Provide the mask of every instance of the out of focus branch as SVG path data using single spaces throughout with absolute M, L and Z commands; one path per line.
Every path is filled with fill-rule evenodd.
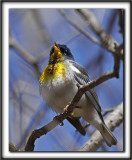
M 12 36 L 9 40 L 9 47 L 11 47 L 15 49 L 17 50 L 15 51 L 18 51 L 20 55 L 24 57 L 28 62 L 33 64 L 34 62 L 35 64 L 35 60 L 32 55 L 28 53 L 25 49 L 21 47 L 13 37 Z
M 93 42 L 101 46 L 109 51 L 114 54 L 116 54 L 116 48 L 119 47 L 119 44 L 113 39 L 111 35 L 107 34 L 99 23 L 96 18 L 89 10 L 85 9 L 77 9 L 76 11 L 81 14 L 81 15 L 86 21 L 88 26 L 90 25 L 91 27 L 96 33 L 100 38 L 101 40 L 101 42 L 97 40 L 97 39 L 93 37 L 87 32 L 78 25 L 71 20 L 61 9 L 58 9 L 58 10 L 70 24 L 85 36 L 91 40 Z M 123 59 L 123 45 L 121 45 L 122 49 L 121 47 L 120 54 L 117 56 L 121 56 L 119 58 Z
M 30 11 L 32 14 L 32 16 L 36 25 L 36 26 L 39 31 L 38 33 L 40 37 L 44 44 L 48 45 L 46 46 L 51 46 L 52 42 L 51 41 L 51 37 L 48 37 L 51 35 L 48 35 L 44 32 L 46 32 L 45 29 L 45 24 L 41 22 L 45 22 L 43 18 L 43 21 L 41 21 L 41 16 L 39 14 L 39 10 L 34 9 L 30 9 Z
M 115 108 L 111 114 L 110 112 L 110 114 L 105 120 L 105 122 L 108 128 L 112 131 L 118 126 L 122 123 L 123 119 L 123 102 Z M 79 151 L 95 151 L 101 146 L 104 141 L 102 136 L 101 135 L 97 129 L 92 135 L 88 141 L 83 145 Z
M 63 124 L 63 120 L 69 116 L 73 111 L 73 110 L 81 98 L 84 93 L 89 90 L 106 81 L 114 77 L 117 77 L 118 79 L 119 73 L 119 66 L 120 60 L 117 60 L 115 57 L 115 63 L 113 71 L 109 72 L 108 72 L 94 80 L 89 82 L 85 85 L 78 85 L 78 90 L 76 94 L 71 102 L 68 106 L 66 106 L 64 113 L 60 114 L 60 115 L 55 117 L 50 123 L 43 127 L 37 130 L 34 130 L 31 134 L 27 142 L 25 149 L 25 151 L 33 151 L 34 149 L 34 144 L 36 139 L 45 134 L 53 129 L 58 125 L 61 123 L 62 126 Z
M 95 72 L 93 76 L 94 78 L 96 74 L 96 70 L 98 70 L 99 68 L 100 74 L 100 76 L 103 72 L 103 63 L 102 65 L 104 57 L 104 51 L 102 47 L 100 51 L 100 52 L 97 57 L 94 58 L 91 62 L 86 65 L 86 68 L 90 68 L 94 67 Z M 108 23 L 107 24 L 108 28 L 107 26 L 107 33 L 110 34 L 111 33 L 113 28 L 114 28 L 114 23 L 118 14 L 119 14 L 119 10 L 114 10 L 110 18 L 109 19 Z
M 70 24 L 80 32 L 85 36 L 91 40 L 93 42 L 97 44 L 101 45 L 101 44 L 97 39 L 93 37 L 89 34 L 83 29 L 78 25 L 71 20 L 61 9 L 58 9 L 58 10 L 65 18 Z
M 103 111 L 105 112 L 101 115 L 103 115 L 103 117 L 107 115 L 109 113 L 113 111 L 115 109 L 108 109 Z M 88 128 L 90 125 L 88 122 L 87 123 L 84 127 L 84 128 Z
M 20 151 L 11 143 L 13 142 L 9 141 L 9 151 L 14 152 Z
M 63 39 L 60 41 L 56 43 L 60 43 L 65 44 L 63 43 L 67 42 L 73 38 L 74 38 L 80 34 L 78 31 L 76 31 L 74 32 Z M 38 62 L 44 59 L 44 57 L 48 55 L 51 49 L 51 46 L 39 55 L 36 57 L 36 62 Z
M 107 115 L 108 113 L 113 112 L 114 109 L 106 109 L 108 110 L 104 110 L 103 116 Z
M 96 18 L 92 12 L 89 11 L 91 10 L 85 9 L 76 9 L 76 10 L 82 17 L 86 22 L 88 26 L 90 26 L 93 31 L 100 37 L 101 41 L 101 46 L 105 48 L 109 51 L 113 53 L 114 55 L 116 52 L 116 47 L 119 47 L 119 44 L 114 40 L 112 36 L 105 32 L 102 26 L 101 26 Z M 120 58 L 123 59 L 123 45 L 122 48 L 120 51 Z
M 11 32 L 11 30 L 10 30 L 9 45 L 9 47 L 11 47 L 15 49 L 27 62 L 28 60 L 28 63 L 32 65 L 36 72 L 37 79 L 38 78 L 40 78 L 41 73 L 39 69 L 38 64 L 36 62 L 35 58 L 23 48 L 21 47 L 15 39 Z

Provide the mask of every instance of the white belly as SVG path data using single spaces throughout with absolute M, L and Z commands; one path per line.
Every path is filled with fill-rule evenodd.
M 54 81 L 50 80 L 47 82 L 45 82 L 41 85 L 40 90 L 42 96 L 45 101 L 49 107 L 50 107 L 57 113 L 62 113 L 64 112 L 64 108 L 69 104 L 75 95 L 77 91 L 77 87 L 72 80 L 70 81 L 64 82 L 64 79 L 61 77 L 58 78 Z

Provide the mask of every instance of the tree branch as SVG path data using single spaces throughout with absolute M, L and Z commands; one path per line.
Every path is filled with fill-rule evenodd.
M 66 37 L 65 38 L 58 42 L 56 43 L 62 43 L 63 44 L 68 41 L 72 39 L 73 38 L 74 38 L 80 34 L 80 32 L 76 31 L 74 32 L 71 34 L 70 34 Z M 44 51 L 39 55 L 36 57 L 36 63 L 41 61 L 45 58 L 44 57 L 48 55 L 50 51 L 52 46 L 49 47 L 49 48 Z
M 52 130 L 53 129 L 58 125 L 62 125 L 61 126 L 63 125 L 63 120 L 70 114 L 67 112 L 63 112 L 65 113 L 58 115 L 60 116 L 55 116 L 51 122 L 41 128 L 37 130 L 34 130 L 31 134 L 29 138 L 25 147 L 25 151 L 33 151 L 35 146 L 34 145 L 36 139 Z
M 105 48 L 109 51 L 113 53 L 114 54 L 116 54 L 116 50 L 115 46 L 119 47 L 119 45 L 113 38 L 113 37 L 106 32 L 104 30 L 102 26 L 101 26 L 96 18 L 92 12 L 89 11 L 91 10 L 85 9 L 76 9 L 76 10 L 82 17 L 86 22 L 88 26 L 90 26 L 93 31 L 100 37 L 101 41 L 101 46 Z M 120 51 L 120 58 L 123 59 L 123 45 Z
M 103 116 L 107 115 L 109 113 L 114 111 L 114 109 L 106 109 L 108 110 L 104 110 Z
M 36 62 L 35 58 L 23 48 L 19 45 L 19 44 L 15 39 L 11 32 L 11 28 L 10 30 L 9 45 L 9 47 L 11 47 L 15 49 L 28 63 L 32 65 L 36 72 L 36 75 L 39 80 L 41 73 L 42 72 L 40 72 L 38 64 Z
M 123 119 L 123 102 L 115 108 L 105 120 L 106 126 L 112 131 L 118 126 L 122 123 Z M 95 151 L 101 146 L 104 141 L 102 136 L 101 135 L 97 129 L 92 135 L 88 141 L 83 145 L 79 151 Z
M 116 50 L 117 47 L 118 49 L 120 45 L 113 39 L 111 35 L 107 34 L 99 23 L 94 15 L 87 9 L 76 9 L 76 10 L 86 21 L 88 26 L 90 25 L 91 27 L 100 38 L 101 40 L 101 42 L 97 40 L 97 39 L 93 37 L 89 34 L 83 29 L 78 25 L 73 22 L 61 9 L 58 9 L 58 10 L 70 24 L 85 36 L 91 40 L 93 42 L 101 46 L 109 51 L 114 55 L 117 53 Z M 119 53 L 120 59 L 123 59 L 123 45 L 121 45 L 120 54 Z
M 11 143 L 13 142 L 9 141 L 9 151 L 14 152 L 20 151 Z
M 104 110 L 102 115 L 103 117 L 107 115 L 109 113 L 113 111 L 115 109 L 106 109 L 108 110 Z M 90 125 L 88 122 L 87 123 L 84 127 L 84 128 L 88 128 Z
M 93 42 L 99 45 L 101 45 L 101 44 L 97 39 L 93 37 L 89 34 L 83 29 L 78 25 L 76 24 L 67 16 L 66 15 L 61 9 L 58 9 L 58 10 L 70 24 L 80 32 L 89 39 Z

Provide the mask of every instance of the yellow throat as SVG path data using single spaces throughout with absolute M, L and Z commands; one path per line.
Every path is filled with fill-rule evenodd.
M 39 81 L 40 83 L 46 81 L 48 81 L 51 77 L 53 82 L 57 77 L 62 76 L 64 79 L 66 76 L 66 66 L 64 64 L 64 58 L 58 45 L 55 43 L 54 47 L 54 51 L 52 55 L 50 57 L 49 62 L 41 76 Z

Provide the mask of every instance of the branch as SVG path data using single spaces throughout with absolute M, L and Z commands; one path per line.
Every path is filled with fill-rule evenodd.
M 104 110 L 103 116 L 107 115 L 109 113 L 114 111 L 114 109 L 106 109 L 108 110 Z
M 59 43 L 65 44 L 63 43 L 67 42 L 73 38 L 74 38 L 80 34 L 80 32 L 76 31 L 74 32 L 71 34 L 70 34 L 60 41 L 56 43 L 58 44 Z M 42 61 L 43 60 L 45 56 L 49 55 L 49 53 L 51 49 L 52 46 L 50 46 L 50 47 L 41 53 L 41 54 L 36 57 L 36 63 Z
M 31 134 L 29 138 L 25 147 L 25 151 L 33 151 L 35 146 L 34 145 L 36 139 L 52 130 L 53 129 L 58 125 L 62 125 L 61 126 L 63 125 L 63 120 L 70 114 L 67 112 L 63 112 L 65 113 L 58 115 L 60 116 L 55 116 L 51 122 L 41 128 L 37 130 L 34 130 Z
M 10 30 L 9 45 L 9 47 L 11 47 L 15 49 L 28 63 L 32 65 L 36 72 L 36 75 L 39 80 L 41 73 L 42 72 L 40 72 L 38 64 L 36 62 L 35 58 L 23 48 L 21 47 L 15 39 L 11 32 L 11 28 Z
M 35 61 L 34 57 L 25 50 L 23 49 L 25 48 L 23 48 L 19 45 L 15 39 L 13 34 L 12 33 L 10 28 L 9 32 L 10 32 L 9 36 L 10 34 L 9 41 L 9 47 L 13 47 L 13 48 L 17 50 L 15 51 L 18 51 L 20 55 L 24 57 L 29 63 L 35 63 Z
M 80 32 L 85 36 L 91 40 L 93 42 L 99 45 L 101 45 L 101 44 L 97 39 L 93 37 L 89 34 L 83 29 L 78 25 L 76 24 L 67 16 L 66 15 L 61 9 L 58 9 L 58 10 L 65 18 L 69 23 L 70 24 Z
M 87 32 L 78 25 L 71 20 L 61 9 L 58 9 L 58 10 L 64 17 L 68 22 L 70 24 L 85 36 L 88 38 L 93 42 L 101 46 L 109 51 L 114 54 L 116 54 L 116 48 L 120 47 L 119 46 L 119 44 L 113 39 L 111 35 L 107 34 L 99 23 L 96 18 L 89 10 L 85 9 L 76 9 L 77 12 L 81 14 L 81 15 L 86 21 L 88 26 L 90 25 L 91 27 L 96 33 L 100 38 L 101 40 L 101 42 L 97 40 L 97 39 L 93 37 Z M 123 45 L 121 45 L 122 48 L 120 49 L 120 53 L 119 55 L 122 60 L 123 58 Z
M 20 151 L 11 143 L 13 142 L 9 141 L 9 151 L 14 152 Z
M 111 114 L 110 112 L 110 114 L 105 120 L 106 126 L 112 131 L 118 126 L 122 123 L 123 119 L 123 102 L 115 108 Z M 101 135 L 98 130 L 96 130 L 87 142 L 83 145 L 79 151 L 95 151 L 101 146 L 104 141 L 102 136 Z
M 76 9 L 76 10 L 82 17 L 86 22 L 88 26 L 90 26 L 93 31 L 100 37 L 101 41 L 101 46 L 103 47 L 114 54 L 116 53 L 116 50 L 115 46 L 119 47 L 119 44 L 114 40 L 112 36 L 105 32 L 104 30 L 97 20 L 93 13 L 91 12 L 87 9 Z M 120 58 L 123 59 L 123 45 L 120 51 Z
M 39 14 L 38 10 L 32 9 L 30 9 L 30 11 L 34 20 L 34 21 L 36 25 L 37 30 L 38 28 L 38 33 L 40 37 L 44 44 L 48 45 L 46 46 L 51 46 L 52 44 L 51 39 L 53 39 L 49 36 L 51 35 L 47 35 L 45 29 L 44 31 L 45 27 L 45 23 L 42 22 L 45 22 L 41 20 L 41 16 Z
M 108 109 L 103 111 L 105 112 L 101 115 L 104 117 L 105 116 L 109 113 L 113 111 L 115 109 Z M 88 122 L 87 123 L 84 127 L 84 128 L 88 128 L 90 125 Z

